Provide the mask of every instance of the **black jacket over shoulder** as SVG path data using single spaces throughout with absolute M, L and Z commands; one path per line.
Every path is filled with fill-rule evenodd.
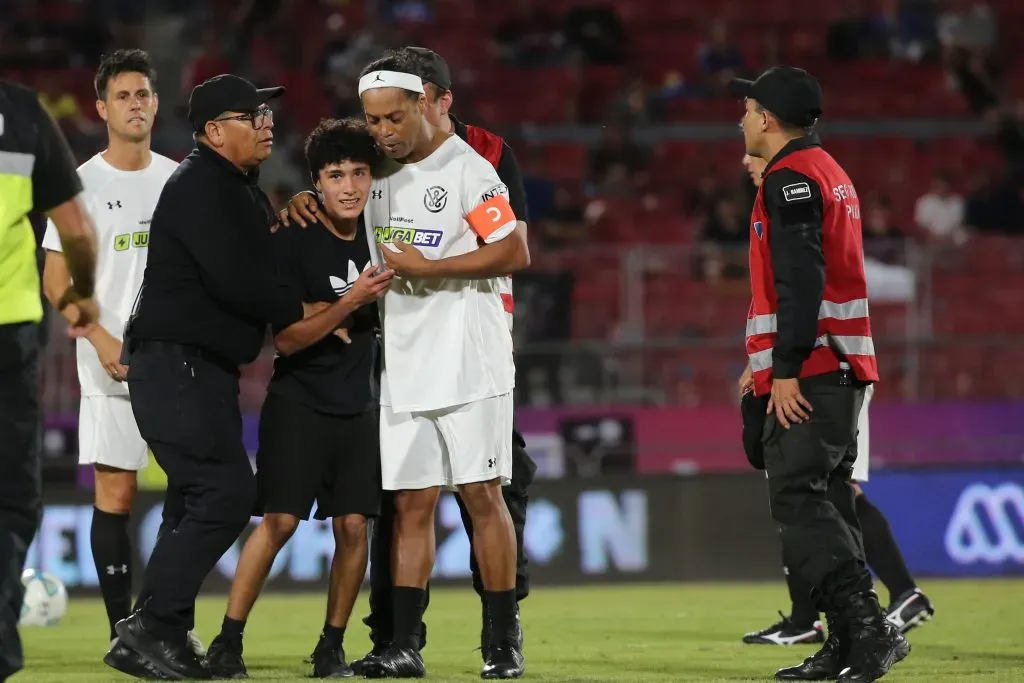
M 150 232 L 148 260 L 137 310 L 128 330 L 129 341 L 155 340 L 195 346 L 238 366 L 255 360 L 265 341 L 267 325 L 283 328 L 303 318 L 302 304 L 281 282 L 272 253 L 271 229 L 277 218 L 265 194 L 257 187 L 258 172 L 244 173 L 201 142 L 168 179 L 154 212 Z

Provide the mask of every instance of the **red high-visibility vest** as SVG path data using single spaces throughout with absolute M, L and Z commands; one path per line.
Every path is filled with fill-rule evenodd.
M 817 338 L 812 352 L 802 365 L 801 378 L 837 371 L 846 363 L 860 381 L 878 382 L 878 372 L 869 318 L 859 201 L 851 180 L 838 163 L 819 146 L 792 151 L 772 165 L 770 171 L 788 168 L 807 176 L 817 183 L 821 191 L 823 207 L 822 241 L 825 264 L 825 290 L 818 316 Z M 777 333 L 777 300 L 769 241 L 771 225 L 760 188 L 752 211 L 749 256 L 752 296 L 746 327 L 746 349 L 754 380 L 755 395 L 770 393 L 773 374 L 773 349 Z

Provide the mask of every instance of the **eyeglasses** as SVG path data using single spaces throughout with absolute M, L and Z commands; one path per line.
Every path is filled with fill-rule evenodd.
M 273 122 L 273 111 L 268 105 L 263 105 L 254 112 L 238 115 L 219 118 L 213 121 L 225 121 L 230 120 L 249 121 L 253 128 L 257 130 L 264 128 L 267 124 Z

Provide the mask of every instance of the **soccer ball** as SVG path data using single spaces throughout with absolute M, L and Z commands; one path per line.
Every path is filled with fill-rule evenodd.
M 19 625 L 26 626 L 52 627 L 57 625 L 67 612 L 68 598 L 66 588 L 62 581 L 52 574 L 29 568 L 24 570 L 21 578 L 25 593 L 19 621 Z

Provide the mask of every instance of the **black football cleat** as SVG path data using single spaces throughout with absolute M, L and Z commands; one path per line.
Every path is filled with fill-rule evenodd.
M 525 661 L 521 652 L 510 641 L 497 645 L 488 646 L 485 656 L 485 663 L 481 671 L 481 678 L 490 680 L 499 679 L 513 679 L 522 677 L 525 670 Z
M 422 678 L 426 676 L 426 668 L 420 653 L 412 648 L 402 648 L 392 645 L 372 661 L 364 660 L 362 667 L 362 675 L 366 678 L 378 679 L 385 678 Z
M 812 681 L 835 680 L 846 665 L 847 654 L 849 650 L 848 636 L 839 625 L 839 617 L 837 613 L 830 612 L 826 614 L 829 632 L 824 644 L 820 650 L 806 659 L 799 665 L 778 670 L 775 675 L 775 680 L 788 681 Z
M 886 618 L 902 635 L 930 620 L 934 616 L 935 610 L 930 600 L 923 592 L 916 588 L 905 592 L 894 599 L 886 611 Z
M 203 660 L 204 665 L 210 672 L 213 679 L 244 679 L 248 678 L 247 670 L 243 658 L 243 647 L 241 641 L 235 642 L 218 635 L 211 644 Z
M 161 673 L 171 680 L 197 679 L 206 680 L 211 678 L 210 672 L 204 667 L 189 646 L 184 635 L 179 639 L 170 640 L 160 638 L 145 629 L 143 625 L 141 612 L 136 612 L 114 625 L 120 640 Z
M 116 638 L 112 641 L 110 650 L 103 657 L 104 663 L 114 669 L 133 677 L 146 680 L 173 680 L 172 678 L 164 674 L 143 657 Z
M 872 590 L 852 596 L 848 610 L 850 634 L 850 650 L 846 666 L 837 679 L 841 683 L 870 683 L 886 675 L 894 665 L 910 654 L 910 644 L 893 624 L 886 619 L 877 601 L 877 597 Z
M 483 602 L 481 636 L 480 649 L 485 662 L 487 658 L 488 643 L 492 640 L 491 628 L 492 630 L 492 623 L 486 601 Z M 517 606 L 515 614 L 514 629 L 511 635 L 513 645 L 518 652 L 522 653 L 524 649 L 524 638 L 520 613 Z
M 338 678 L 350 678 L 356 675 L 354 671 L 345 661 L 344 649 L 342 645 L 333 646 L 321 637 L 311 656 L 313 668 L 312 677 L 321 679 Z
M 824 643 L 825 638 L 821 622 L 816 622 L 809 627 L 798 626 L 780 612 L 781 621 L 761 630 L 745 634 L 742 639 L 745 644 L 785 645 Z
M 389 642 L 382 642 L 378 644 L 376 642 L 372 649 L 365 655 L 361 658 L 352 661 L 350 665 L 356 675 L 364 675 L 363 672 L 364 667 L 367 663 L 371 664 L 380 658 L 383 654 L 391 645 Z M 311 655 L 308 663 L 312 663 L 313 659 Z

